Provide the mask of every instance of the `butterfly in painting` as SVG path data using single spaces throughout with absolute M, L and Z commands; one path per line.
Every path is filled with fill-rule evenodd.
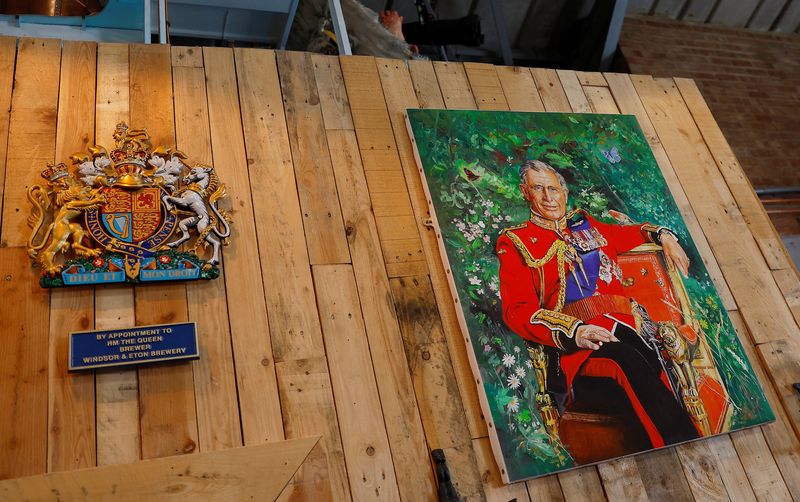
M 613 147 L 612 149 L 607 151 L 605 150 L 600 150 L 602 154 L 609 162 L 613 164 L 617 163 L 621 161 L 621 156 L 620 156 L 617 148 Z

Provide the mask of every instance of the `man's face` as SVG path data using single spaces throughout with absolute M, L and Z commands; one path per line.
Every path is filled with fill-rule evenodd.
M 529 202 L 532 210 L 545 218 L 553 220 L 557 220 L 563 217 L 566 212 L 567 192 L 561 185 L 555 173 L 544 171 L 527 170 L 526 175 L 526 183 L 519 185 L 524 196 Z

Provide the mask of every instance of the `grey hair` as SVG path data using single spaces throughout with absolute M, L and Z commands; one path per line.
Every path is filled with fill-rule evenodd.
M 544 172 L 549 172 L 555 174 L 561 186 L 565 192 L 568 192 L 568 187 L 565 179 L 561 173 L 560 173 L 554 168 L 545 162 L 538 160 L 530 160 L 522 164 L 519 169 L 519 174 L 520 184 L 525 185 L 527 181 L 527 171 Z

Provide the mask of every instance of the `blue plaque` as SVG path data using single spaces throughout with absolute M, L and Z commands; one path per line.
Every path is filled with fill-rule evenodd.
M 70 334 L 70 352 L 69 367 L 70 371 L 176 360 L 195 359 L 199 357 L 196 327 L 194 322 L 135 327 L 122 329 L 75 332 Z

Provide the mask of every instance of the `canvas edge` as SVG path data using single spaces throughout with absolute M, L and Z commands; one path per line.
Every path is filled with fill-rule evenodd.
M 476 383 L 480 405 L 484 420 L 487 424 L 488 436 L 495 461 L 500 469 L 501 478 L 504 484 L 522 481 L 529 478 L 510 480 L 497 433 L 477 360 L 458 293 L 444 243 L 427 181 L 408 114 L 408 110 L 423 110 L 408 108 L 403 114 L 413 151 L 414 157 L 421 180 L 431 218 L 432 227 L 436 234 L 437 245 L 440 257 L 444 266 L 451 297 L 456 307 L 456 315 L 467 349 L 467 354 L 471 369 Z M 562 471 L 555 471 L 541 475 L 555 474 Z

